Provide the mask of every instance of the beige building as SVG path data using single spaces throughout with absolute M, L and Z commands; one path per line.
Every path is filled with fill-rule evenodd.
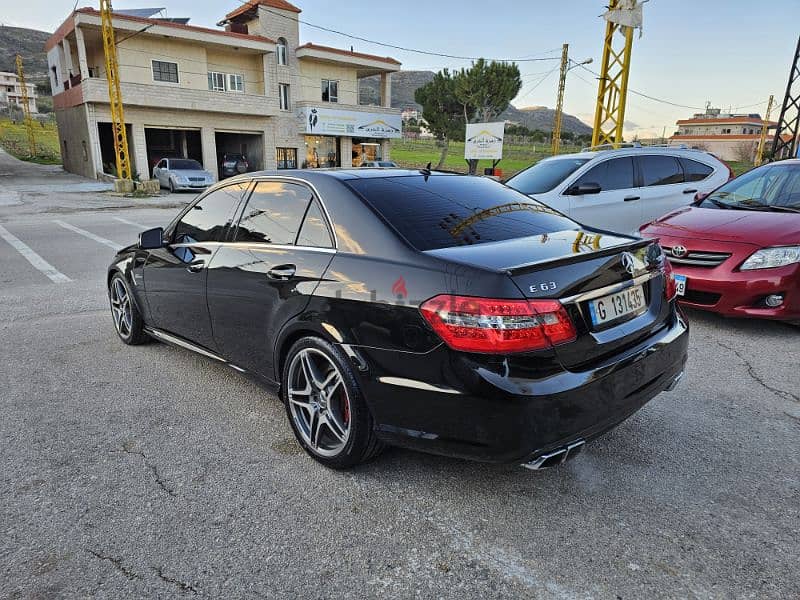
M 358 165 L 362 159 L 389 158 L 391 139 L 401 137 L 400 110 L 391 109 L 391 73 L 400 70 L 400 63 L 393 59 L 299 42 L 298 9 L 284 0 L 251 1 L 228 14 L 215 30 L 172 21 L 114 13 L 113 22 L 117 38 L 119 75 L 134 171 L 145 180 L 161 157 L 194 158 L 217 176 L 223 154 L 240 153 L 247 157 L 251 170 Z M 93 177 L 112 172 L 115 159 L 99 11 L 83 8 L 72 13 L 46 45 L 65 170 Z M 358 92 L 360 79 L 377 74 L 381 78 L 381 106 L 361 106 Z
M 707 150 L 723 160 L 738 161 L 750 161 L 754 158 L 763 128 L 774 129 L 778 123 L 763 121 L 759 114 L 723 114 L 720 109 L 708 108 L 705 113 L 697 113 L 691 118 L 677 121 L 677 131 L 669 140 L 669 145 L 683 145 Z
M 19 81 L 17 74 L 8 72 L 0 72 L 0 106 L 17 106 L 22 107 L 23 101 L 22 87 Z M 30 112 L 36 114 L 38 110 L 36 102 L 38 97 L 35 84 L 30 83 L 26 84 Z

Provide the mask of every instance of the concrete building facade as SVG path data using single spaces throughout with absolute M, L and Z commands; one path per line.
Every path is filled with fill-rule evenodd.
M 22 107 L 23 103 L 23 98 L 22 87 L 16 73 L 6 72 L 0 72 L 0 106 L 15 106 Z M 30 113 L 38 114 L 37 101 L 38 96 L 35 84 L 30 83 L 26 83 Z
M 401 136 L 400 111 L 391 108 L 391 73 L 400 70 L 400 63 L 393 59 L 299 42 L 298 8 L 284 0 L 249 1 L 224 17 L 217 30 L 121 13 L 114 13 L 120 80 L 133 169 L 144 180 L 162 157 L 194 158 L 216 176 L 224 153 L 245 154 L 252 170 L 357 165 L 363 160 L 390 156 L 390 140 Z M 64 167 L 69 171 L 92 177 L 114 173 L 114 151 L 99 11 L 86 8 L 73 12 L 46 44 Z M 359 79 L 378 74 L 382 81 L 380 106 L 359 105 Z

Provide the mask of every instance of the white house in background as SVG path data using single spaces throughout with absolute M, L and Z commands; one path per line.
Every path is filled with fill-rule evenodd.
M 0 105 L 7 106 L 17 106 L 22 107 L 23 98 L 22 89 L 18 77 L 15 73 L 5 72 L 0 72 Z M 36 102 L 38 97 L 35 84 L 27 83 L 28 96 L 30 112 L 36 114 L 38 110 Z

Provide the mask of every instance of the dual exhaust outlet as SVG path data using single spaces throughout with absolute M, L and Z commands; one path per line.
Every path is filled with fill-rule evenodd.
M 530 470 L 540 470 L 557 466 L 562 464 L 578 455 L 585 445 L 585 441 L 581 439 L 566 446 L 549 453 L 540 456 L 527 463 L 522 464 L 523 467 Z

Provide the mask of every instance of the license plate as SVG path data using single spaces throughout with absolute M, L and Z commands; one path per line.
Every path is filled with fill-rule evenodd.
M 643 286 L 635 286 L 614 294 L 608 295 L 589 302 L 589 306 L 592 323 L 595 327 L 621 318 L 642 312 L 646 305 Z
M 687 282 L 688 280 L 687 276 L 675 274 L 676 292 L 678 296 L 684 296 L 686 291 Z

